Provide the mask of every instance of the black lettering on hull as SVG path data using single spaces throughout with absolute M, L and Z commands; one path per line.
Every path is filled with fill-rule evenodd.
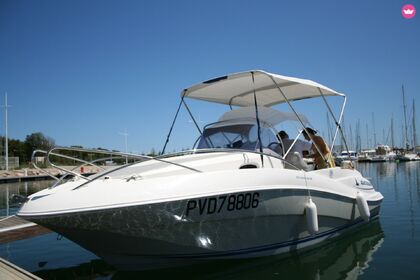
M 216 197 L 197 199 L 193 199 L 188 201 L 186 209 L 186 216 L 187 216 L 197 211 L 199 215 L 210 215 L 220 213 L 224 211 L 240 211 L 258 207 L 260 194 L 257 192 L 248 192 L 244 193 L 239 193 L 227 195 L 223 195 Z

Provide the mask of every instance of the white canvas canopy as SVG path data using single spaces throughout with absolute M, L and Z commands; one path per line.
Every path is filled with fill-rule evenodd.
M 269 73 L 261 70 L 254 70 L 245 72 L 237 73 L 209 80 L 185 89 L 182 94 L 184 97 L 218 103 L 236 106 L 248 106 L 255 105 L 254 96 L 254 89 L 257 97 L 257 104 L 260 106 L 272 106 L 277 104 L 286 102 L 284 96 L 290 101 L 316 97 L 323 95 L 328 96 L 344 96 L 344 95 L 313 81 Z M 254 77 L 254 83 L 252 77 L 252 72 Z
M 258 114 L 260 121 L 261 121 L 270 125 L 273 126 L 285 121 L 294 121 L 298 122 L 299 120 L 295 114 L 290 112 L 281 112 L 272 108 L 258 106 Z M 226 112 L 219 118 L 219 122 L 231 121 L 245 119 L 255 119 L 256 114 L 255 107 L 250 106 L 248 107 L 244 107 Z M 305 124 L 308 123 L 307 119 L 304 115 L 300 114 L 299 115 L 300 118 Z

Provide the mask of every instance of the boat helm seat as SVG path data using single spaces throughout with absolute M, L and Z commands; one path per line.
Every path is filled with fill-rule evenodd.
M 298 168 L 306 171 L 310 171 L 311 169 L 308 165 L 303 159 L 300 153 L 296 151 L 286 157 L 286 159 L 289 163 Z M 292 168 L 294 167 L 290 167 L 288 168 Z

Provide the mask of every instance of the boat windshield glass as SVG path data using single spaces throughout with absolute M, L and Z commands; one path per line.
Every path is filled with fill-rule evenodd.
M 258 141 L 257 126 L 254 124 L 239 124 L 235 125 L 231 125 L 212 127 L 205 129 L 197 147 L 198 149 L 215 148 L 226 148 L 250 150 L 253 151 L 259 148 Z M 261 140 L 264 147 L 268 147 L 272 143 L 278 143 L 277 137 L 276 137 L 274 132 L 269 128 L 265 127 L 261 127 Z

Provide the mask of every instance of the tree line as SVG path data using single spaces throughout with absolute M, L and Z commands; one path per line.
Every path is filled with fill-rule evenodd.
M 40 132 L 37 132 L 27 135 L 24 141 L 8 138 L 8 153 L 9 157 L 18 157 L 20 166 L 28 166 L 31 160 L 32 154 L 34 150 L 41 150 L 48 151 L 54 147 L 55 147 L 55 141 L 52 137 L 47 136 Z M 85 152 L 63 150 L 58 153 L 87 161 L 91 161 L 100 158 L 109 157 L 106 152 L 120 152 L 116 150 L 110 150 L 99 147 L 95 149 L 105 152 L 104 154 Z M 76 165 L 80 164 L 79 162 L 51 155 L 50 159 L 57 163 L 65 165 Z M 0 152 L 1 156 L 5 156 L 4 148 L 5 144 L 5 137 L 0 135 Z M 111 157 L 110 161 L 116 164 L 121 164 L 125 163 L 124 157 Z M 153 149 L 146 155 L 151 156 L 155 156 L 160 154 Z M 84 149 L 84 146 L 74 145 L 70 147 Z M 45 162 L 37 165 L 44 168 Z M 43 154 L 39 154 L 40 157 L 44 156 Z M 133 159 L 129 159 L 130 163 Z
M 8 143 L 8 153 L 9 157 L 18 157 L 20 166 L 28 166 L 31 160 L 32 154 L 34 150 L 41 150 L 48 151 L 55 146 L 55 141 L 52 137 L 47 136 L 40 132 L 36 132 L 26 136 L 24 141 L 9 138 Z M 66 155 L 87 161 L 91 161 L 100 158 L 107 157 L 106 153 L 102 154 L 86 152 L 72 151 L 60 151 L 60 154 Z M 65 159 L 59 157 L 51 156 L 51 159 L 56 163 L 73 165 L 78 163 L 76 161 Z M 4 157 L 5 155 L 4 149 L 5 143 L 5 136 L 0 136 L 0 155 Z M 125 162 L 125 158 L 111 157 L 111 161 L 118 164 L 122 164 Z M 156 156 L 160 154 L 160 151 L 157 151 L 153 148 L 150 152 L 142 154 L 149 156 Z M 120 152 L 116 150 L 110 150 L 98 147 L 97 150 L 112 152 Z M 71 148 L 77 148 L 84 149 L 84 147 L 75 145 Z M 41 153 L 39 156 L 43 156 Z M 43 167 L 43 164 L 39 165 Z
M 54 147 L 55 147 L 55 140 L 52 138 L 47 136 L 40 132 L 37 132 L 27 135 L 24 141 L 9 138 L 8 143 L 8 153 L 9 157 L 19 157 L 19 162 L 20 166 L 28 166 L 31 160 L 32 154 L 34 150 L 41 150 L 48 151 Z M 57 151 L 61 154 L 80 159 L 87 161 L 91 161 L 100 158 L 106 157 L 106 154 L 88 153 L 84 152 L 63 150 L 64 151 Z M 81 162 L 51 155 L 50 159 L 56 163 L 67 165 L 79 165 Z M 5 137 L 0 135 L 1 151 L 1 155 L 5 156 L 4 148 L 5 144 Z M 112 160 L 117 163 L 123 162 L 125 159 L 116 159 Z M 83 149 L 85 148 L 82 146 L 75 145 L 70 147 Z M 96 149 L 106 152 L 111 151 L 100 147 Z M 41 163 L 37 163 L 38 166 L 45 167 L 45 162 Z M 43 154 L 37 154 L 41 157 L 46 156 Z M 111 152 L 119 152 L 114 150 Z
M 46 136 L 40 132 L 36 132 L 29 135 L 27 135 L 24 141 L 9 138 L 8 143 L 8 153 L 9 157 L 19 157 L 20 164 L 26 164 L 30 162 L 32 153 L 35 149 L 48 150 L 55 146 L 55 141 L 53 138 Z M 5 156 L 4 150 L 5 140 L 5 136 L 0 136 L 0 140 L 2 144 L 1 151 L 2 156 Z

